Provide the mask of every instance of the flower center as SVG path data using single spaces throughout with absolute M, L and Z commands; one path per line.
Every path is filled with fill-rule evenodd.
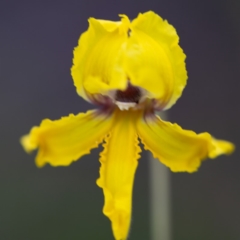
M 119 90 L 116 91 L 115 100 L 120 102 L 131 103 L 129 102 L 136 103 L 136 105 L 139 101 L 141 97 L 141 92 L 139 88 L 131 85 L 132 84 L 128 84 L 128 85 L 127 89 L 123 91 Z
M 128 87 L 124 91 L 118 90 L 116 91 L 115 96 L 116 103 L 121 110 L 127 110 L 132 107 L 135 107 L 139 102 L 141 98 L 141 90 L 137 87 L 133 86 L 129 83 L 128 82 Z

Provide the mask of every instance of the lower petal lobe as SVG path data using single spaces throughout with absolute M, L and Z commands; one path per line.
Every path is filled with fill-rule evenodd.
M 90 153 L 90 150 L 98 146 L 109 131 L 112 125 L 113 118 L 105 114 L 93 110 L 86 113 L 81 113 L 75 116 L 72 114 L 67 117 L 64 117 L 59 120 L 53 121 L 46 119 L 37 127 L 33 127 L 29 134 L 22 137 L 21 142 L 25 150 L 29 152 L 37 148 L 39 148 L 36 160 L 37 167 L 41 167 L 48 163 L 54 166 L 66 166 L 79 159 L 83 155 Z
M 114 127 L 107 138 L 105 139 L 104 150 L 101 154 L 100 163 L 101 161 L 100 176 L 97 182 L 98 186 L 102 188 L 104 193 L 105 201 L 103 212 L 110 220 L 112 224 L 113 233 L 116 240 L 122 240 L 127 239 L 131 219 L 132 197 L 132 191 L 135 173 L 138 163 L 137 159 L 139 158 L 140 148 L 138 144 L 137 136 L 135 126 L 135 116 L 134 112 L 116 110 L 116 115 Z
M 195 132 L 188 130 L 183 130 L 179 125 L 163 121 L 157 116 L 151 119 L 145 119 L 141 118 L 137 124 L 137 129 L 139 136 L 143 143 L 146 149 L 151 151 L 155 157 L 159 159 L 162 163 L 169 167 L 172 171 L 177 172 L 181 171 L 192 172 L 196 171 L 200 165 L 202 160 L 208 157 L 214 158 L 222 154 L 230 154 L 234 149 L 234 145 L 231 143 L 226 141 L 214 139 L 209 133 L 204 133 L 196 134 Z

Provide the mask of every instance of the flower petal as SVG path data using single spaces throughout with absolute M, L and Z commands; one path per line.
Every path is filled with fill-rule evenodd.
M 43 167 L 47 162 L 53 166 L 66 166 L 77 160 L 82 156 L 89 153 L 91 149 L 97 147 L 99 143 L 103 141 L 103 139 L 109 131 L 112 125 L 113 118 L 97 111 L 89 111 L 86 113 L 81 113 L 75 116 L 72 114 L 59 120 L 53 121 L 46 119 L 37 127 L 33 127 L 29 134 L 22 137 L 21 142 L 26 151 L 29 152 L 39 147 L 39 150 L 36 159 L 36 163 L 38 167 Z
M 100 177 L 97 181 L 98 186 L 102 188 L 105 196 L 105 202 L 103 210 L 104 214 L 111 220 L 113 232 L 116 240 L 122 240 L 127 239 L 127 237 L 130 225 L 131 217 L 132 193 L 135 171 L 137 167 L 138 163 L 137 159 L 139 158 L 140 148 L 138 144 L 137 136 L 135 128 L 135 116 L 134 112 L 116 110 L 117 114 L 115 119 L 114 127 L 107 138 L 105 140 L 104 150 L 101 154 L 101 160 Z
M 104 28 L 106 30 L 110 32 L 112 32 L 118 29 L 121 35 L 122 34 L 126 34 L 130 25 L 130 21 L 127 16 L 123 14 L 119 14 L 120 18 L 121 16 L 121 21 L 113 21 L 98 19 L 97 20 Z
M 196 134 L 195 132 L 187 130 L 183 130 L 179 125 L 163 121 L 157 116 L 153 119 L 142 119 L 138 121 L 137 126 L 137 130 L 140 137 L 146 149 L 150 150 L 153 153 L 154 157 L 158 158 L 162 163 L 169 167 L 172 171 L 176 172 L 181 171 L 193 172 L 197 170 L 201 163 L 201 161 L 208 157 L 214 158 L 222 154 L 228 154 L 232 153 L 234 149 L 234 145 L 230 142 L 219 140 L 212 138 L 210 134 L 205 132 L 205 133 Z
M 89 100 L 87 95 L 90 94 L 99 93 L 106 94 L 106 92 L 112 89 L 125 89 L 127 84 L 127 78 L 125 73 L 120 65 L 120 60 L 124 44 L 127 39 L 127 29 L 130 23 L 128 19 L 125 15 L 121 15 L 122 19 L 120 22 L 114 22 L 103 20 L 99 20 L 92 18 L 89 19 L 89 29 L 81 35 L 78 44 L 74 51 L 73 65 L 71 71 L 74 83 L 77 89 L 78 94 L 87 100 Z
M 131 80 L 132 84 L 142 87 L 150 92 L 150 97 L 158 99 L 161 107 L 166 109 L 172 106 L 180 96 L 186 84 L 187 74 L 185 64 L 185 54 L 178 44 L 179 38 L 173 26 L 156 14 L 150 11 L 143 14 L 139 14 L 137 18 L 131 23 L 131 35 L 128 42 L 125 61 L 125 69 Z

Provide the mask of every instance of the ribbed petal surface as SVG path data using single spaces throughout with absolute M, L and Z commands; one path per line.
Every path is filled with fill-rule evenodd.
M 38 147 L 38 153 L 36 159 L 37 166 L 41 167 L 48 163 L 54 166 L 66 166 L 77 160 L 82 156 L 89 153 L 91 149 L 97 147 L 103 140 L 103 139 L 109 131 L 112 125 L 112 117 L 102 113 L 102 114 L 96 111 L 89 111 L 86 113 L 81 113 L 75 116 L 72 114 L 67 117 L 64 117 L 59 120 L 52 121 L 48 119 L 43 120 L 39 127 L 33 127 L 29 134 L 22 137 L 21 142 L 26 151 L 30 152 Z
M 229 154 L 233 152 L 234 148 L 233 144 L 229 142 L 215 139 L 208 133 L 203 133 L 197 134 L 194 132 L 189 130 L 185 130 L 176 124 L 173 124 L 169 122 L 163 121 L 157 116 L 154 118 L 145 119 L 141 118 L 137 124 L 137 130 L 138 134 L 146 149 L 151 151 L 155 157 L 159 159 L 162 163 L 169 167 L 172 171 L 176 172 L 180 171 L 193 172 L 197 170 L 201 163 L 201 161 L 208 157 L 214 158 L 222 154 Z
M 98 186 L 103 189 L 105 200 L 103 212 L 110 220 L 112 224 L 112 229 L 116 240 L 123 240 L 127 239 L 131 220 L 132 198 L 132 193 L 135 171 L 137 167 L 140 150 L 138 143 L 137 136 L 135 128 L 136 116 L 134 112 L 122 111 L 117 110 L 114 126 L 109 135 L 105 140 L 104 150 L 101 154 L 100 163 L 101 161 L 100 176 L 97 182 Z

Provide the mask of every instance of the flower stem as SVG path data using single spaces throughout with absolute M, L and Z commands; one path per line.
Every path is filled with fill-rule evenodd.
M 150 221 L 150 226 L 151 240 L 171 240 L 171 229 L 170 224 L 171 220 L 170 213 L 170 203 L 171 205 L 170 196 L 170 173 L 168 169 L 156 159 L 153 158 L 151 153 L 149 153 L 150 163 Z M 161 115 L 162 119 L 166 117 Z

